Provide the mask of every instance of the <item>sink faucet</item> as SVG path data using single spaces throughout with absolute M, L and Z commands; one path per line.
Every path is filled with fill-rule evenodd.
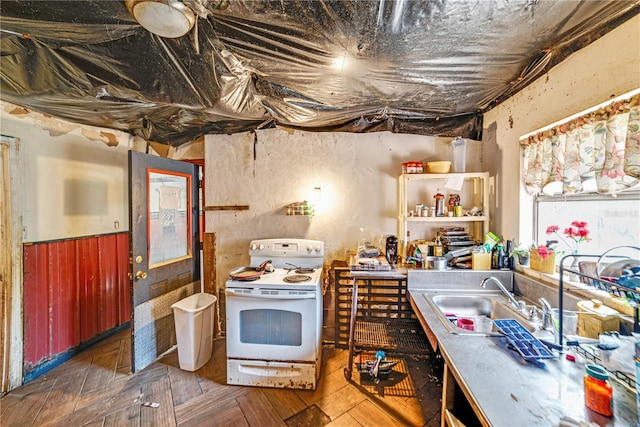
M 507 290 L 504 286 L 497 278 L 491 276 L 482 280 L 480 287 L 485 288 L 488 281 L 494 281 L 498 287 L 507 297 L 512 305 L 517 309 L 522 309 L 522 304 L 516 300 L 512 293 Z
M 551 311 L 552 309 L 550 303 L 546 299 L 541 297 L 539 301 L 541 305 L 542 313 L 542 322 L 541 329 L 546 330 L 554 330 L 553 325 L 553 321 L 551 315 Z

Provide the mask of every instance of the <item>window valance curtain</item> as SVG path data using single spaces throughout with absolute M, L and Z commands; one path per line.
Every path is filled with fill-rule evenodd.
M 529 194 L 540 194 L 547 185 L 554 183 L 561 184 L 563 194 L 575 194 L 585 192 L 589 186 L 586 182 L 595 183 L 598 193 L 615 194 L 636 184 L 640 176 L 640 94 L 637 93 L 626 99 L 617 101 L 532 135 L 520 141 L 523 151 L 523 177 L 525 186 Z

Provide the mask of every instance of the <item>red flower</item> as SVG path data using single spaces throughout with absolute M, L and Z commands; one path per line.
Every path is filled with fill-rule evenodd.
M 576 253 L 578 250 L 579 243 L 583 241 L 590 241 L 589 232 L 587 228 L 587 222 L 583 221 L 572 221 L 571 226 L 563 230 L 563 234 L 573 241 L 572 245 L 568 242 L 558 233 L 559 227 L 556 225 L 548 226 L 545 233 L 549 234 L 556 234 L 572 252 Z
M 542 260 L 543 259 L 547 258 L 550 254 L 550 252 L 547 246 L 543 245 L 541 245 L 537 247 L 538 254 L 541 256 Z
M 585 228 L 583 228 L 577 230 L 577 235 L 582 238 L 585 238 L 585 240 L 591 240 L 588 238 L 589 230 Z

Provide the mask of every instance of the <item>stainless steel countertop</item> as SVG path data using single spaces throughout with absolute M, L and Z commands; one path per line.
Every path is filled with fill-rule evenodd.
M 638 426 L 635 393 L 613 379 L 609 380 L 614 388 L 614 418 L 607 418 L 587 409 L 584 403 L 583 377 L 585 372 L 584 364 L 568 361 L 563 353 L 559 358 L 533 363 L 525 362 L 516 352 L 508 349 L 504 338 L 451 334 L 444 326 L 431 308 L 424 294 L 429 291 L 422 282 L 420 290 L 411 285 L 412 271 L 408 283 L 410 297 L 420 321 L 429 328 L 438 341 L 441 353 L 473 407 L 478 408 L 479 416 L 490 426 L 559 426 L 564 416 L 578 422 L 594 423 L 603 426 Z M 431 290 L 444 287 L 432 281 L 427 281 Z M 446 285 L 450 290 L 453 285 Z

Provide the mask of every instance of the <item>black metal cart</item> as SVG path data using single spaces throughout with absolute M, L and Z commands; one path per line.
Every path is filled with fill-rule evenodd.
M 368 350 L 382 350 L 389 354 L 428 354 L 431 350 L 425 334 L 419 322 L 412 311 L 406 290 L 406 270 L 378 271 L 353 271 L 346 269 L 336 269 L 335 277 L 336 287 L 336 348 L 347 346 L 349 350 L 348 365 L 344 371 L 345 379 L 351 380 L 354 367 L 354 357 L 357 351 Z M 345 323 L 348 319 L 348 329 L 345 331 Z

